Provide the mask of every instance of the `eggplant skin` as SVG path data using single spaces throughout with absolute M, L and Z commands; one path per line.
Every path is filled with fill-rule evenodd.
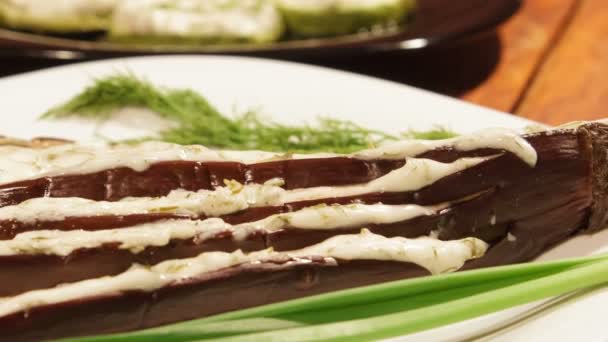
M 5 285 L 0 291 L 0 296 L 7 296 L 31 290 L 51 287 L 59 284 L 121 273 L 133 263 L 151 265 L 169 259 L 192 257 L 206 251 L 232 251 L 236 249 L 251 251 L 271 247 L 278 251 L 296 250 L 322 241 L 338 234 L 353 234 L 365 227 L 374 233 L 389 237 L 400 236 L 408 238 L 415 238 L 435 231 L 441 239 L 448 240 L 475 237 L 495 245 L 482 260 L 472 263 L 470 268 L 528 261 L 547 248 L 586 228 L 592 197 L 590 176 L 591 148 L 589 135 L 570 130 L 529 136 L 528 140 L 539 153 L 538 165 L 531 167 L 512 154 L 506 153 L 466 170 L 449 176 L 418 191 L 401 193 L 378 193 L 362 196 L 293 203 L 278 207 L 256 208 L 222 218 L 232 223 L 258 220 L 270 215 L 322 203 L 348 204 L 353 202 L 397 204 L 413 203 L 427 205 L 453 201 L 449 208 L 434 215 L 418 217 L 410 220 L 382 225 L 369 225 L 332 230 L 291 228 L 251 237 L 244 241 L 234 241 L 230 235 L 198 243 L 193 240 L 173 241 L 165 246 L 151 247 L 137 254 L 110 246 L 78 251 L 66 257 L 43 255 L 0 256 L 0 280 Z M 169 218 L 163 215 L 142 215 L 135 217 L 98 217 L 96 222 L 90 218 L 69 219 L 60 223 L 47 223 L 28 228 L 74 229 L 79 227 L 89 230 L 101 229 L 101 225 L 134 224 Z M 496 154 L 498 151 L 474 151 L 465 153 L 448 150 L 429 152 L 425 157 L 446 161 L 457 159 L 463 155 Z M 15 227 L 14 223 L 0 222 L 2 237 L 7 238 L 23 227 Z M 514 235 L 518 241 L 511 241 Z
M 547 249 L 578 234 L 595 232 L 604 228 L 608 220 L 608 155 L 608 126 L 598 123 L 588 123 L 574 129 L 565 129 L 526 135 L 528 141 L 538 152 L 538 163 L 532 168 L 511 153 L 505 153 L 471 168 L 444 178 L 428 187 L 412 193 L 392 194 L 369 194 L 367 201 L 380 198 L 389 203 L 407 203 L 432 204 L 442 200 L 456 200 L 474 194 L 478 196 L 457 203 L 434 216 L 418 218 L 387 227 L 377 227 L 376 232 L 388 236 L 419 236 L 434 231 L 444 240 L 475 236 L 493 245 L 484 257 L 466 263 L 464 269 L 469 269 L 529 261 Z M 429 274 L 415 265 L 390 262 L 367 261 L 327 263 L 317 260 L 310 264 L 256 268 L 230 268 L 211 278 L 200 279 L 178 286 L 170 286 L 151 293 L 132 292 L 105 298 L 84 298 L 80 301 L 42 307 L 0 318 L 0 341 L 27 341 L 135 330 L 243 308 L 341 289 L 425 275 Z M 299 231 L 286 229 L 269 235 L 260 244 L 282 250 L 298 248 L 347 231 Z M 461 152 L 447 149 L 428 152 L 423 157 L 444 161 L 471 155 L 496 153 L 501 151 L 481 151 Z M 342 204 L 353 198 L 331 199 Z
M 580 127 L 579 130 L 582 143 L 587 144 L 586 148 L 590 150 L 592 161 L 590 173 L 592 184 L 592 197 L 593 201 L 590 210 L 589 220 L 585 232 L 589 233 L 593 233 L 604 229 L 608 223 L 608 125 L 600 123 L 589 123 Z
M 151 293 L 133 292 L 111 297 L 91 298 L 85 301 L 76 301 L 58 305 L 35 308 L 26 314 L 20 313 L 3 317 L 0 321 L 0 341 L 35 341 L 136 330 L 215 314 L 223 312 L 358 286 L 362 286 L 405 278 L 427 275 L 427 271 L 415 265 L 397 262 L 369 261 L 341 261 L 337 263 L 314 259 L 310 261 L 281 264 L 263 265 L 248 268 L 236 267 L 223 270 L 213 275 L 211 279 L 199 279 L 192 282 L 169 287 Z
M 274 178 L 284 178 L 286 189 L 292 189 L 332 185 L 346 185 L 367 182 L 384 175 L 395 169 L 404 165 L 404 160 L 387 160 L 367 161 L 349 158 L 339 157 L 333 158 L 286 160 L 247 165 L 234 162 L 206 162 L 178 161 L 162 162 L 151 165 L 147 170 L 140 172 L 127 168 L 115 168 L 94 173 L 41 178 L 4 184 L 0 185 L 0 207 L 17 204 L 32 198 L 47 197 L 79 197 L 94 200 L 116 201 L 128 197 L 151 197 L 164 196 L 176 189 L 195 191 L 204 189 L 211 190 L 224 185 L 223 179 L 235 180 L 241 183 L 263 183 Z

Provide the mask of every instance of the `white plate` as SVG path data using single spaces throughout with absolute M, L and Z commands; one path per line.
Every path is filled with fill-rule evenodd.
M 362 125 L 395 133 L 412 128 L 423 129 L 439 124 L 464 133 L 491 126 L 509 127 L 518 129 L 532 123 L 523 119 L 417 89 L 394 83 L 334 70 L 298 64 L 249 58 L 204 56 L 200 57 L 167 56 L 120 59 L 67 66 L 0 79 L 1 134 L 26 138 L 34 136 L 55 136 L 81 140 L 91 140 L 97 128 L 93 123 L 80 121 L 58 122 L 38 121 L 37 117 L 46 110 L 76 94 L 95 77 L 128 71 L 164 86 L 192 88 L 202 93 L 224 113 L 257 108 L 279 121 L 292 123 L 310 121 L 321 114 L 351 120 Z M 604 315 L 608 301 L 608 292 L 601 292 L 560 305 L 558 310 L 544 312 L 523 324 L 491 338 L 504 341 L 528 339 L 559 341 L 572 339 L 590 341 L 607 335 L 604 329 Z M 470 321 L 401 338 L 400 341 L 423 340 L 443 341 L 470 338 L 501 327 L 536 305 L 528 305 Z M 543 258 L 548 259 L 589 254 L 608 244 L 608 234 L 600 234 L 593 237 L 580 237 L 552 250 Z M 141 133 L 142 121 L 103 128 L 103 133 L 121 136 Z M 147 128 L 159 124 L 146 120 Z

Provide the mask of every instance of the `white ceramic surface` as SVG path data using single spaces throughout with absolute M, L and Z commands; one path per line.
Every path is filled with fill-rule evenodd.
M 0 134 L 26 138 L 36 136 L 54 136 L 80 140 L 92 140 L 95 132 L 114 137 L 140 135 L 165 124 L 149 118 L 131 120 L 128 113 L 122 115 L 120 123 L 102 127 L 90 122 L 79 120 L 53 122 L 36 120 L 40 114 L 77 93 L 94 78 L 118 72 L 131 72 L 162 86 L 192 88 L 202 93 L 224 113 L 239 112 L 255 108 L 281 122 L 292 123 L 310 121 L 319 115 L 351 120 L 366 127 L 384 130 L 394 133 L 412 128 L 423 129 L 439 124 L 460 132 L 468 132 L 487 127 L 498 126 L 519 129 L 531 123 L 526 120 L 403 85 L 349 73 L 305 65 L 249 58 L 202 56 L 168 56 L 119 59 L 66 66 L 0 79 Z M 552 310 L 545 310 L 534 318 L 493 335 L 485 340 L 510 341 L 569 341 L 574 340 L 587 341 L 606 340 L 608 336 L 603 323 L 608 304 L 608 291 L 598 291 L 567 302 Z M 395 339 L 401 341 L 454 341 L 472 338 L 502 327 L 537 305 L 533 304 L 438 329 Z M 608 245 L 608 232 L 594 236 L 577 238 L 547 253 L 542 259 L 554 259 L 567 256 L 580 256 L 595 252 Z

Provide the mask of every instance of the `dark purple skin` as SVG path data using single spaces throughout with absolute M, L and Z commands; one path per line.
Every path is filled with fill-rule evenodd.
M 345 158 L 330 158 L 281 161 L 249 165 L 234 163 L 218 163 L 166 162 L 153 165 L 148 170 L 141 172 L 125 169 L 115 169 L 93 174 L 48 178 L 0 185 L 0 206 L 18 203 L 27 199 L 45 196 L 56 197 L 79 197 L 97 200 L 118 200 L 128 196 L 162 196 L 179 187 L 193 191 L 213 188 L 221 183 L 214 179 L 234 179 L 244 182 L 244 172 L 250 172 L 251 183 L 260 183 L 276 177 L 286 177 L 286 189 L 331 185 L 346 185 L 373 180 L 403 165 L 405 161 L 367 161 Z M 512 154 L 488 149 L 465 152 L 460 152 L 449 149 L 437 149 L 418 156 L 443 162 L 451 162 L 461 157 L 484 156 L 502 153 L 501 157 L 445 178 L 418 191 L 399 193 L 378 193 L 346 198 L 331 198 L 286 204 L 280 207 L 255 208 L 222 217 L 226 221 L 234 224 L 261 219 L 273 214 L 292 211 L 321 203 L 332 204 L 346 204 L 355 202 L 397 204 L 408 203 L 426 205 L 459 200 L 472 194 L 504 188 L 520 182 L 520 178 L 530 178 L 540 173 Z M 170 218 L 183 218 L 182 216 L 162 213 L 123 216 L 69 217 L 60 222 L 45 221 L 28 224 L 12 221 L 0 221 L 0 239 L 12 239 L 16 234 L 27 231 L 45 229 L 72 230 L 76 229 L 95 230 L 125 227 Z M 571 132 L 562 132 L 550 136 L 540 135 L 528 135 L 528 140 L 535 148 L 554 155 L 555 161 L 548 160 L 548 168 L 552 168 L 564 158 L 578 157 L 578 151 L 555 152 L 561 148 L 570 148 L 577 145 L 578 135 Z M 567 160 L 572 168 L 575 161 Z M 453 184 L 463 184 L 456 188 Z M 211 177 L 209 170 L 214 170 Z
M 199 279 L 194 279 L 149 293 L 132 292 L 110 297 L 89 298 L 84 300 L 35 308 L 26 314 L 20 313 L 3 317 L 0 321 L 0 341 L 40 341 L 72 336 L 92 335 L 135 330 L 202 317 L 229 311 L 292 299 L 331 291 L 418 276 L 427 275 L 427 271 L 413 264 L 394 262 L 366 261 L 339 261 L 339 265 L 332 259 L 312 258 L 312 263 L 294 260 L 280 264 L 245 265 L 222 270 Z
M 578 233 L 597 231 L 606 225 L 607 218 L 608 170 L 605 150 L 608 146 L 608 127 L 600 124 L 588 124 L 577 129 L 535 134 L 525 137 L 537 151 L 539 158 L 536 167 L 530 167 L 511 153 L 489 150 L 462 152 L 446 149 L 431 151 L 421 157 L 447 162 L 465 156 L 501 154 L 497 157 L 471 168 L 447 177 L 419 191 L 404 193 L 369 194 L 355 198 L 338 198 L 323 200 L 324 203 L 381 202 L 388 204 L 415 203 L 425 205 L 451 201 L 459 202 L 433 216 L 421 217 L 391 225 L 371 226 L 371 230 L 386 236 L 416 237 L 437 230 L 440 238 L 447 240 L 473 236 L 489 242 L 492 246 L 484 257 L 466 263 L 466 269 L 529 261 L 550 247 Z M 397 271 L 395 267 L 409 269 L 414 265 L 383 262 L 362 261 L 330 266 L 322 263 L 306 266 L 327 276 L 313 276 L 302 291 L 293 291 L 294 287 L 303 286 L 295 277 L 301 268 L 257 272 L 241 270 L 221 280 L 195 282 L 185 287 L 191 290 L 168 288 L 153 294 L 131 293 L 113 298 L 84 299 L 80 302 L 38 308 L 28 313 L 26 319 L 23 313 L 0 319 L 0 329 L 8 339 L 32 340 L 131 330 L 213 314 L 337 289 L 333 276 L 340 279 L 340 289 L 427 274 Z M 252 249 L 271 246 L 278 250 L 298 249 L 338 234 L 358 232 L 361 227 L 332 231 L 288 229 L 256 237 Z M 299 161 L 277 162 L 281 165 L 295 163 L 289 167 L 278 167 L 275 175 L 268 164 L 258 182 L 280 175 L 290 180 L 291 172 L 300 171 L 308 176 L 300 175 L 302 183 L 290 187 L 344 184 L 345 173 L 333 171 L 342 179 L 337 183 L 324 183 L 319 175 L 331 173 L 320 166 L 334 164 L 325 159 L 322 165 L 316 160 L 306 160 L 307 168 L 297 169 Z M 202 300 L 213 305 L 198 305 L 196 311 L 176 304 L 170 315 L 162 315 L 163 309 L 159 309 L 158 318 L 142 318 L 142 313 L 154 312 L 157 296 L 170 303 Z M 238 222 L 239 218 L 247 221 L 287 210 L 296 210 L 317 202 L 290 203 L 284 207 L 239 213 L 227 218 Z M 46 274 L 56 274 L 88 258 L 76 255 L 63 260 L 54 260 Z M 221 245 L 213 246 L 214 241 L 203 242 L 202 250 L 230 250 L 243 247 L 229 237 L 223 237 Z M 156 259 L 145 260 L 145 256 L 137 256 L 144 263 L 153 263 L 164 259 L 163 253 L 180 253 L 184 246 L 178 243 L 154 255 Z M 15 266 L 13 270 L 0 277 L 10 288 L 17 285 L 9 276 L 27 265 L 17 266 L 18 261 L 12 261 Z M 111 258 L 108 262 L 109 268 L 98 272 L 116 272 L 127 264 Z M 139 187 L 127 182 L 122 184 L 123 194 Z M 223 164 L 221 174 L 228 175 L 234 170 L 233 166 Z M 83 266 L 76 266 L 71 276 L 78 278 Z M 180 178 L 180 184 L 193 180 L 185 176 Z M 373 268 L 359 264 L 366 262 L 376 263 Z M 157 179 L 160 188 L 170 183 Z M 34 287 L 40 280 L 30 277 Z M 105 251 L 117 251 L 111 246 L 106 246 Z M 148 178 L 146 184 L 150 187 L 153 178 Z M 374 178 L 383 173 L 373 171 Z M 269 285 L 273 291 L 263 292 Z M 517 239 L 508 239 L 509 232 Z M 123 258 L 121 251 L 116 258 Z
M 195 191 L 203 189 L 214 189 L 219 186 L 224 186 L 223 179 L 230 179 L 245 183 L 262 183 L 273 178 L 282 177 L 285 181 L 285 188 L 290 189 L 330 185 L 341 185 L 361 183 L 377 178 L 403 165 L 405 161 L 365 161 L 348 158 L 332 158 L 328 159 L 312 159 L 279 161 L 248 165 L 232 162 L 207 162 L 173 161 L 154 164 L 144 171 L 139 172 L 126 168 L 117 168 L 90 174 L 50 177 L 0 185 L 0 207 L 19 203 L 31 198 L 46 197 L 78 197 L 96 200 L 115 201 L 126 197 L 163 196 L 176 189 Z

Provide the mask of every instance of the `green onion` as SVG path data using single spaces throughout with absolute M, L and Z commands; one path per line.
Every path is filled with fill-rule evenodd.
M 160 132 L 158 136 L 145 139 L 157 139 L 179 144 L 200 144 L 210 147 L 243 150 L 253 149 L 284 152 L 330 152 L 347 153 L 381 144 L 387 141 L 397 140 L 398 137 L 382 132 L 363 128 L 352 122 L 325 118 L 320 118 L 315 125 L 309 126 L 284 125 L 262 118 L 255 112 L 249 112 L 234 118 L 225 117 L 201 95 L 189 89 L 168 89 L 157 87 L 148 82 L 130 74 L 119 74 L 95 80 L 92 85 L 66 103 L 49 110 L 42 118 L 47 119 L 59 119 L 73 116 L 103 120 L 110 120 L 114 111 L 127 107 L 137 107 L 149 109 L 164 118 L 174 122 L 176 126 Z M 456 135 L 442 127 L 426 132 L 406 132 L 406 136 L 418 138 L 441 139 Z
M 373 340 L 412 333 L 473 318 L 504 309 L 608 282 L 608 256 L 589 257 L 542 263 L 532 263 L 483 269 L 400 281 L 335 292 L 227 313 L 197 320 L 129 333 L 76 339 L 70 341 L 125 341 L 129 342 L 151 340 L 180 341 L 206 340 L 224 337 L 238 341 L 356 340 Z
M 400 313 L 378 316 L 373 318 L 308 327 L 283 330 L 273 332 L 245 335 L 229 339 L 233 341 L 305 341 L 313 340 L 336 341 L 372 341 L 421 331 L 473 318 L 515 306 L 589 287 L 596 286 L 608 282 L 608 258 L 598 263 L 592 263 L 567 271 L 480 294 L 457 300 Z M 216 342 L 221 339 L 211 339 Z

